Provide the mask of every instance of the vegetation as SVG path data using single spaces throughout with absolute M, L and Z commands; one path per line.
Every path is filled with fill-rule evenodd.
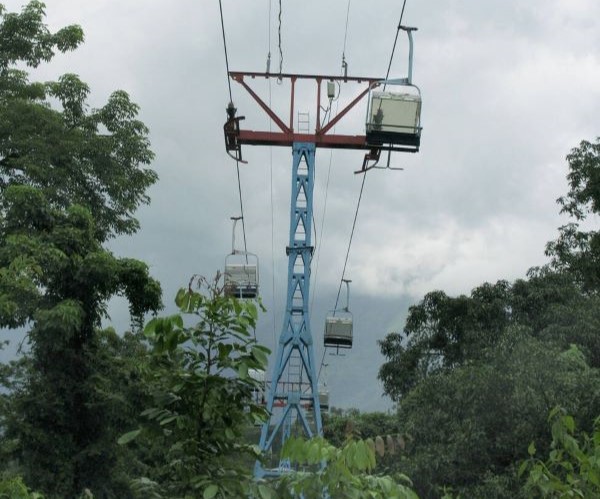
M 578 437 L 574 418 L 558 407 L 550 413 L 549 419 L 551 423 L 552 435 L 551 450 L 546 461 L 534 458 L 537 450 L 533 441 L 530 445 L 528 451 L 531 457 L 521 465 L 518 475 L 527 477 L 525 488 L 528 497 L 557 498 L 578 497 L 587 498 L 598 497 L 600 493 L 600 429 L 600 418 L 595 419 L 593 432 L 591 436 L 584 432 Z
M 185 325 L 188 321 L 181 315 L 153 319 L 147 325 L 144 332 L 152 346 L 146 381 L 152 395 L 151 405 L 141 413 L 144 418 L 142 427 L 123 435 L 120 440 L 123 445 L 135 440 L 140 446 L 150 444 L 163 450 L 148 470 L 149 475 L 137 483 L 152 486 L 153 493 L 162 497 L 197 497 L 201 490 L 213 490 L 221 497 L 244 496 L 251 480 L 251 467 L 239 458 L 245 454 L 251 456 L 252 463 L 257 457 L 254 447 L 241 441 L 243 430 L 249 425 L 263 421 L 266 415 L 265 409 L 252 401 L 253 391 L 259 389 L 259 383 L 247 373 L 252 369 L 266 370 L 268 349 L 257 344 L 252 334 L 258 318 L 258 308 L 254 302 L 224 297 L 218 276 L 212 283 L 200 277 L 201 293 L 190 289 L 180 289 L 176 302 L 183 314 L 190 315 L 197 322 L 189 327 Z
M 452 297 L 438 289 L 410 308 L 404 331 L 389 334 L 380 344 L 384 360 L 379 373 L 386 393 L 398 405 L 395 414 L 362 414 L 354 409 L 325 418 L 325 439 L 289 440 L 281 453 L 297 469 L 274 481 L 253 480 L 251 464 L 262 457 L 244 435 L 267 415 L 253 396 L 258 384 L 248 372 L 266 367 L 268 350 L 255 342 L 254 333 L 261 304 L 223 296 L 219 275 L 211 282 L 200 277 L 176 295 L 180 314 L 153 318 L 143 327 L 146 314 L 161 309 L 161 289 L 142 261 L 114 256 L 105 246 L 111 237 L 131 234 L 139 228 L 134 211 L 149 200 L 145 191 L 156 181 L 145 125 L 137 119 L 138 108 L 123 91 L 116 91 L 100 109 L 87 108 L 88 86 L 72 73 L 46 83 L 31 82 L 25 69 L 50 61 L 55 53 L 73 50 L 84 40 L 81 28 L 71 25 L 52 34 L 44 24 L 44 4 L 33 0 L 19 13 L 8 13 L 0 4 L 0 327 L 26 330 L 29 350 L 0 371 L 0 497 L 121 497 L 261 497 L 349 497 L 445 498 L 596 497 L 600 494 L 599 446 L 600 442 L 600 232 L 587 229 L 586 218 L 600 213 L 600 142 L 583 142 L 567 156 L 569 192 L 558 200 L 562 211 L 573 218 L 546 247 L 550 263 L 513 282 L 483 283 L 467 295 Z M 133 331 L 121 334 L 101 326 L 109 299 L 118 294 L 128 299 Z
M 582 429 L 590 432 L 600 411 L 600 326 L 598 285 L 593 276 L 598 270 L 596 232 L 583 232 L 576 222 L 559 229 L 559 239 L 548 244 L 547 251 L 553 260 L 548 266 L 531 269 L 526 278 L 513 282 L 485 283 L 473 290 L 469 296 L 449 297 L 442 291 L 429 292 L 420 303 L 410 308 L 403 334 L 391 333 L 379 344 L 386 359 L 379 374 L 387 394 L 398 403 L 397 424 L 406 435 L 407 449 L 395 465 L 412 477 L 420 497 L 441 497 L 445 492 L 467 497 L 528 497 L 532 487 L 524 488 L 517 475 L 519 464 L 528 457 L 525 443 L 534 439 L 539 452 L 550 453 L 553 445 L 546 423 L 547 414 L 557 405 L 567 410 Z M 592 144 L 585 141 L 568 155 L 570 191 L 566 197 L 558 199 L 564 211 L 581 220 L 589 213 L 597 213 L 600 202 L 596 179 L 600 168 L 600 143 Z
M 100 321 L 105 315 L 106 303 L 114 295 L 126 296 L 133 316 L 141 323 L 144 313 L 160 307 L 160 285 L 149 276 L 147 266 L 138 260 L 115 257 L 102 246 L 110 236 L 132 233 L 138 225 L 132 214 L 140 203 L 148 202 L 144 190 L 156 180 L 156 174 L 145 167 L 152 158 L 144 125 L 136 119 L 137 108 L 123 91 L 114 93 L 102 109 L 87 111 L 88 87 L 74 75 L 65 75 L 55 82 L 31 83 L 22 66 L 34 67 L 51 59 L 55 52 L 75 49 L 84 39 L 80 27 L 71 25 L 52 34 L 43 23 L 44 4 L 33 0 L 18 15 L 0 10 L 0 327 L 26 328 L 30 349 L 9 377 L 11 392 L 6 397 L 1 421 L 3 437 L 12 444 L 4 446 L 6 460 L 19 469 L 28 485 L 46 492 L 49 497 L 74 497 L 87 487 L 99 497 L 125 497 L 127 486 L 118 470 L 122 454 L 115 442 L 125 400 L 115 378 L 115 361 L 107 356 L 110 341 L 119 349 L 120 340 L 100 331 Z M 50 101 L 60 102 L 58 110 Z

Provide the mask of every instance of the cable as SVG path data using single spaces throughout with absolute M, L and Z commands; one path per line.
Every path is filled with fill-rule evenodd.
M 226 66 L 226 75 L 228 86 L 230 102 L 233 103 L 231 83 L 229 76 L 229 68 L 228 55 L 226 41 L 226 36 L 224 24 L 224 19 L 221 0 L 219 0 L 220 17 L 222 29 L 223 42 Z M 239 160 L 236 159 L 236 165 L 238 186 L 242 224 L 242 228 L 246 263 L 248 263 L 248 258 L 244 215 L 241 184 L 239 166 Z
M 345 275 L 346 268 L 348 260 L 354 233 L 361 201 L 366 178 L 368 172 L 364 172 L 363 178 L 360 191 L 353 223 L 349 242 L 344 265 L 336 299 L 335 310 L 337 310 L 342 285 Z
M 349 242 L 344 265 L 336 298 L 335 306 L 334 310 L 337 310 L 343 281 L 345 276 L 346 269 L 356 224 L 360 205 L 364 188 L 367 172 L 364 172 L 363 178 L 354 219 Z M 403 16 L 406 4 L 406 0 L 404 0 L 401 12 L 396 34 L 386 74 L 386 80 L 388 79 L 395 50 Z
M 350 6 L 351 0 L 348 0 L 346 16 L 346 21 L 344 38 L 342 56 L 342 60 L 344 64 L 345 61 L 345 53 L 347 38 L 349 19 Z
M 273 182 L 273 146 L 269 146 L 270 168 L 270 198 L 271 220 L 271 256 L 272 278 L 272 308 L 273 318 L 272 322 L 273 326 L 273 340 L 274 352 L 277 348 L 276 323 L 276 312 L 277 308 L 276 299 L 275 280 L 274 229 L 274 216 L 273 199 L 274 195 Z M 270 71 L 271 45 L 271 28 L 272 6 L 272 0 L 269 0 L 269 12 L 268 35 L 268 47 L 267 72 L 268 74 Z M 272 92 L 271 79 L 269 79 L 269 106 L 271 109 L 272 103 Z M 269 119 L 269 131 L 272 132 L 272 121 Z
M 386 80 L 388 79 L 391 68 L 393 58 L 399 34 L 401 27 L 402 20 L 406 4 L 406 0 L 404 0 L 397 29 L 390 58 L 386 74 Z M 386 85 L 385 83 L 384 86 L 383 90 L 385 91 Z
M 329 160 L 325 190 L 323 213 L 321 220 L 321 228 L 319 236 L 319 241 L 322 241 L 325 223 L 326 209 L 327 211 L 328 191 L 332 164 L 333 150 L 330 150 L 330 156 Z M 342 68 L 341 73 L 343 76 L 347 66 L 345 59 L 345 50 L 346 48 L 351 0 L 348 0 L 346 12 L 346 19 L 342 55 Z M 320 244 L 317 246 L 317 238 L 315 233 L 315 245 L 317 248 L 317 253 L 314 276 L 314 283 L 311 302 L 311 309 L 312 309 L 315 301 L 318 279 L 318 273 L 320 257 Z M 336 108 L 335 115 L 337 116 L 339 108 L 339 99 L 341 92 L 341 86 L 338 87 L 338 96 L 334 99 L 336 102 Z M 328 109 L 329 114 L 331 117 L 332 103 L 331 100 Z M 327 116 L 327 111 L 320 126 L 324 126 Z M 336 128 L 334 127 L 334 133 Z
M 239 165 L 239 161 L 236 160 L 236 165 L 238 185 L 239 194 L 240 208 L 242 224 L 243 239 L 244 243 L 244 248 L 246 263 L 248 263 L 248 258 L 246 238 L 245 223 L 244 212 L 243 208 L 242 193 L 240 177 Z
M 222 30 L 223 41 L 225 57 L 226 67 L 226 72 L 227 70 L 226 76 L 228 84 L 229 94 L 230 98 L 230 102 L 233 102 L 232 95 L 231 84 L 229 76 L 229 68 L 227 48 L 226 43 L 226 39 L 224 23 L 222 4 L 221 0 L 219 0 L 220 15 Z
M 279 0 L 279 14 L 278 19 L 279 23 L 278 28 L 278 44 L 280 56 L 279 73 L 279 77 L 278 81 L 281 82 L 282 69 L 283 65 L 283 57 L 281 37 L 282 17 L 282 4 L 281 0 Z
M 272 7 L 272 0 L 269 0 L 269 5 L 268 26 L 268 52 L 266 68 L 266 73 L 268 74 L 270 73 L 271 51 L 271 29 Z
M 324 361 L 326 353 L 326 348 L 324 348 L 322 358 L 320 363 L 319 370 L 317 376 L 317 384 L 319 380 L 322 368 L 324 364 Z

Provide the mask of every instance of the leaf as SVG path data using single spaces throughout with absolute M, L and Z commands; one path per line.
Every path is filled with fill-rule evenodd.
M 261 366 L 266 367 L 268 363 L 268 358 L 265 352 L 260 349 L 256 346 L 252 346 L 252 354 L 255 358 L 261 365 Z
M 520 479 L 526 470 L 527 470 L 529 463 L 528 461 L 523 461 L 519 467 L 518 472 L 518 476 Z
M 534 442 L 531 442 L 529 446 L 528 447 L 528 453 L 530 456 L 534 456 L 536 452 L 536 448 Z
M 142 429 L 138 429 L 129 432 L 123 435 L 118 439 L 117 443 L 120 445 L 124 445 L 128 443 L 133 440 L 141 433 Z
M 241 362 L 238 368 L 238 375 L 241 380 L 243 380 L 247 379 L 248 375 L 248 366 L 245 362 Z
M 273 496 L 272 491 L 270 488 L 263 484 L 259 484 L 258 488 L 261 499 L 271 499 Z
M 562 418 L 564 426 L 568 429 L 570 433 L 574 433 L 575 429 L 575 422 L 572 416 L 565 416 Z
M 178 416 L 177 415 L 173 415 L 161 420 L 159 424 L 162 426 L 166 425 L 177 419 Z
M 211 499 L 215 497 L 219 490 L 217 485 L 214 484 L 210 484 L 204 491 L 203 495 L 203 499 Z

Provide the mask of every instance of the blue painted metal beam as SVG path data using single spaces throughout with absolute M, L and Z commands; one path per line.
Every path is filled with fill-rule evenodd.
M 277 436 L 281 435 L 282 445 L 289 436 L 295 422 L 308 438 L 322 434 L 322 426 L 314 348 L 310 325 L 309 301 L 311 262 L 313 248 L 311 243 L 313 211 L 313 195 L 315 168 L 315 143 L 297 142 L 293 144 L 293 160 L 289 244 L 287 249 L 288 257 L 288 277 L 286 310 L 272 373 L 267 402 L 270 418 L 263 424 L 259 445 L 264 454 L 270 451 Z M 283 460 L 276 469 L 267 469 L 257 462 L 255 468 L 255 477 L 277 476 L 289 469 L 289 462 Z M 284 400 L 284 407 L 277 407 L 276 400 Z M 307 409 L 314 412 L 313 418 L 307 418 Z

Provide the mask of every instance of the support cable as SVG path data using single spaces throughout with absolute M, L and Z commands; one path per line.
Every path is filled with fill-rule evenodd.
M 335 304 L 335 309 L 337 309 L 342 286 L 344 278 L 354 233 L 364 186 L 366 178 L 366 172 L 365 172 L 361 186 L 360 192 L 352 228 L 349 242 L 344 265 Z M 398 37 L 401 27 L 402 20 L 404 13 L 406 4 L 406 0 L 404 0 L 396 33 L 388 67 L 386 74 L 386 80 L 388 79 L 394 55 Z
M 342 67 L 343 69 L 347 67 L 345 57 L 345 52 L 347 39 L 349 20 L 349 16 L 351 0 L 348 0 L 346 16 L 346 21 L 344 38 L 342 56 Z
M 352 242 L 355 229 L 360 206 L 365 183 L 366 177 L 366 172 L 364 173 L 362 182 L 356 209 L 353 223 L 350 237 L 348 246 L 341 278 L 336 299 L 335 309 L 337 309 L 342 286 L 349 257 Z
M 401 27 L 402 20 L 405 9 L 406 4 L 406 0 L 404 0 L 403 3 L 399 21 L 395 37 L 391 54 L 386 74 L 386 80 L 388 79 L 391 68 L 392 63 L 399 34 Z M 385 83 L 383 89 L 385 92 L 386 85 Z
M 278 46 L 280 55 L 279 68 L 279 73 L 278 82 L 281 83 L 282 79 L 283 60 L 282 43 L 281 39 L 282 17 L 282 4 L 281 0 L 279 0 L 279 9 L 278 22 L 279 20 L 278 29 Z
M 274 351 L 276 351 L 277 345 L 276 326 L 277 328 L 276 313 L 277 308 L 276 305 L 275 272 L 274 237 L 274 205 L 273 201 L 274 197 L 273 180 L 273 146 L 269 146 L 270 180 L 270 199 L 271 221 L 271 256 L 272 278 L 272 304 L 273 318 L 272 322 L 273 326 L 273 330 L 272 334 L 273 338 Z M 271 48 L 271 29 L 272 7 L 272 0 L 269 0 L 268 42 L 267 74 L 270 72 Z M 271 79 L 269 79 L 269 106 L 271 109 L 272 103 L 272 92 Z M 269 131 L 272 132 L 272 121 L 269 119 Z
M 228 86 L 230 102 L 233 103 L 231 83 L 229 76 L 229 68 L 228 55 L 226 41 L 226 34 L 224 24 L 224 19 L 222 5 L 222 1 L 219 0 L 220 17 L 222 29 L 223 42 L 226 66 L 226 75 Z M 236 159 L 236 165 L 238 186 L 242 227 L 244 246 L 244 250 L 246 259 L 246 263 L 248 263 L 247 245 L 246 240 L 245 221 L 243 207 L 242 193 L 240 176 L 239 165 L 239 160 Z
M 325 190 L 324 201 L 323 214 L 321 218 L 321 227 L 319 237 L 319 241 L 322 241 L 327 207 L 328 195 L 328 190 L 330 182 L 330 178 L 333 154 L 333 150 L 330 150 L 330 154 L 327 175 Z M 347 64 L 345 58 L 345 53 L 347 41 L 351 0 L 348 0 L 346 12 L 346 19 L 342 55 L 342 64 L 341 75 L 344 75 L 347 70 Z M 313 307 L 316 295 L 317 283 L 320 255 L 320 242 L 318 247 L 316 244 L 317 238 L 315 233 L 316 259 L 316 266 L 314 276 L 314 283 L 311 302 L 311 310 Z M 338 90 L 338 96 L 334 99 L 336 102 L 336 108 L 335 115 L 337 116 L 339 108 L 339 99 L 341 91 L 341 85 Z M 321 125 L 323 128 L 327 115 L 326 114 Z M 330 101 L 329 112 L 331 116 L 331 103 Z M 336 127 L 332 128 L 335 134 Z M 316 225 L 314 222 L 313 225 L 316 230 Z
M 269 0 L 268 21 L 268 51 L 266 67 L 266 73 L 268 74 L 270 73 L 271 51 L 271 29 L 272 7 L 272 0 Z
M 230 102 L 233 102 L 232 95 L 231 84 L 229 74 L 228 51 L 227 53 L 226 38 L 222 6 L 222 2 L 223 1 L 219 0 L 220 18 L 221 19 L 222 33 L 224 49 L 226 66 L 226 76 L 229 90 Z
M 246 238 L 245 223 L 242 195 L 241 183 L 240 178 L 239 161 L 236 160 L 236 165 L 238 185 L 239 197 L 242 226 L 244 248 L 246 263 L 248 263 L 248 258 Z

